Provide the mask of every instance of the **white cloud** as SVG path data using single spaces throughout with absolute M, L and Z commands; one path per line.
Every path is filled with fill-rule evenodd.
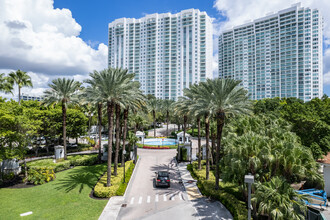
M 34 89 L 30 90 L 31 93 L 39 93 L 42 88 L 47 88 L 47 84 L 54 78 L 59 77 L 72 77 L 77 78 L 78 75 L 85 76 L 94 69 L 99 70 L 107 67 L 107 59 L 108 49 L 106 45 L 102 43 L 98 45 L 97 50 L 88 45 L 96 46 L 90 42 L 86 43 L 79 36 L 82 28 L 75 20 L 72 16 L 71 11 L 67 9 L 54 9 L 53 0 L 0 0 L 0 7 L 0 72 L 4 72 L 9 73 L 8 69 L 13 70 L 21 69 L 24 71 L 28 71 L 33 81 Z

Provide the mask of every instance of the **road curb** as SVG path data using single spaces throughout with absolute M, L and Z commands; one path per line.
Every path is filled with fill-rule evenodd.
M 136 164 L 135 165 L 133 172 L 130 178 L 129 182 L 127 186 L 124 194 L 123 197 L 126 198 L 126 196 L 127 192 L 131 185 L 132 179 L 135 178 L 137 168 L 139 164 L 140 160 L 140 156 L 139 156 Z

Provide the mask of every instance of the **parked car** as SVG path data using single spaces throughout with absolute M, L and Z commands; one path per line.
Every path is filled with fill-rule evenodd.
M 155 181 L 156 179 L 155 183 L 156 187 L 161 186 L 165 186 L 170 187 L 170 181 L 169 172 L 167 171 L 157 171 L 159 172 L 155 172 L 156 176 Z

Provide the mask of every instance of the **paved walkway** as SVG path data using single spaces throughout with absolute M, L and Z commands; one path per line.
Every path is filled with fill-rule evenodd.
M 190 164 L 188 163 L 179 163 L 178 165 L 178 169 L 189 200 L 190 200 L 197 211 L 200 218 L 201 219 L 211 219 L 232 220 L 233 218 L 230 212 L 218 201 L 212 201 L 201 194 L 197 186 L 197 181 L 193 179 L 190 173 L 187 169 L 187 164 Z

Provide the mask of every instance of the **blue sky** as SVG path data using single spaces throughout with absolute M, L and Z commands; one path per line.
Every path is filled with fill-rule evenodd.
M 138 18 L 142 17 L 146 14 L 159 13 L 164 13 L 168 12 L 175 13 L 185 9 L 194 8 L 207 12 L 212 17 L 220 18 L 220 14 L 213 6 L 213 0 L 105 0 L 89 1 L 67 0 L 55 0 L 54 5 L 55 8 L 68 8 L 71 10 L 73 18 L 82 26 L 82 30 L 80 37 L 86 41 L 86 42 L 91 41 L 94 48 L 100 42 L 107 44 L 107 28 L 109 23 L 118 18 L 124 17 L 133 18 Z

